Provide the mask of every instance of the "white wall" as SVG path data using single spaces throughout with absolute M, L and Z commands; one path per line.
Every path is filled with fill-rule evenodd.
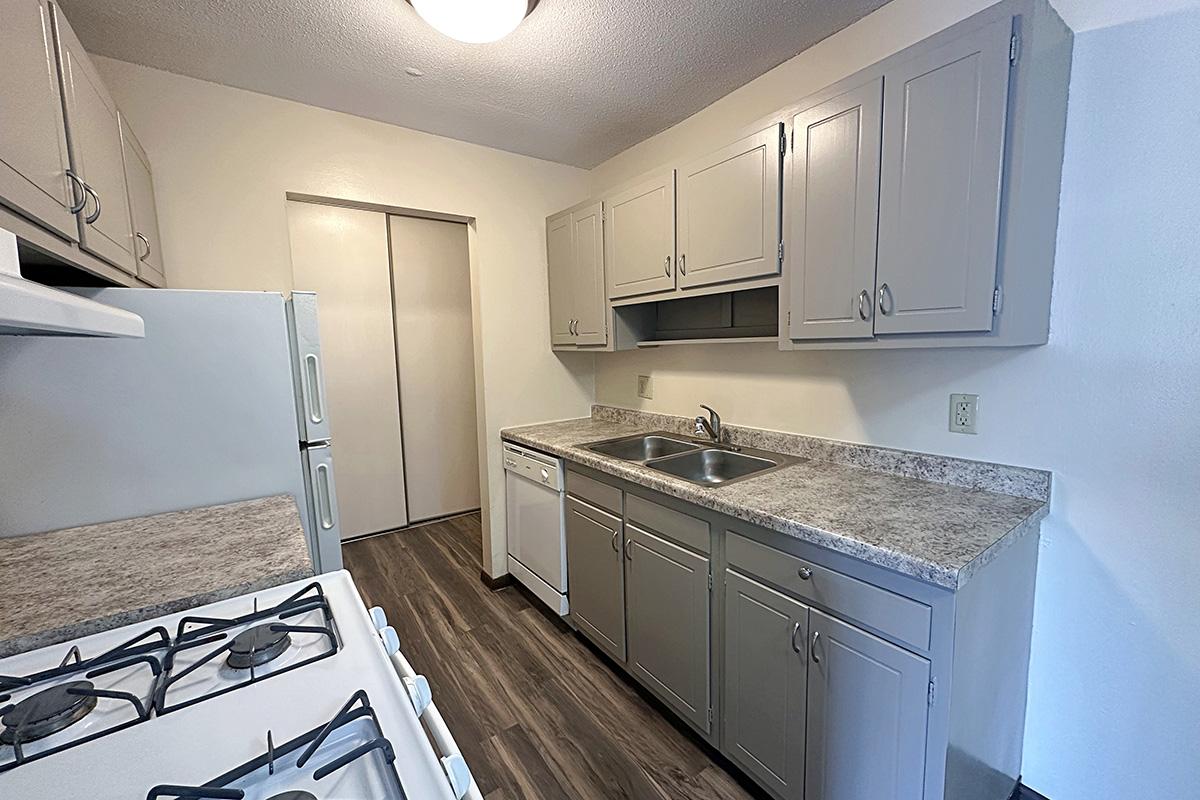
M 588 173 L 567 167 L 99 57 L 97 66 L 152 160 L 168 282 L 173 288 L 291 290 L 291 274 L 285 193 L 294 192 L 474 217 L 472 265 L 479 306 L 486 438 L 494 444 L 503 426 L 586 414 L 593 392 L 591 355 L 557 357 L 550 353 L 543 218 L 585 197 Z M 488 447 L 484 547 L 495 557 L 504 553 L 503 477 L 498 445 Z M 489 565 L 494 575 L 505 571 L 502 560 Z
M 1105 28 L 1093 18 L 1076 38 L 1050 340 L 1044 347 L 1003 351 L 779 352 L 766 345 L 731 345 L 637 351 L 597 357 L 597 401 L 676 414 L 696 414 L 700 402 L 713 404 L 730 422 L 1050 469 L 1055 480 L 1051 514 L 1043 526 L 1024 767 L 1025 781 L 1054 800 L 1136 797 L 1195 797 L 1200 787 L 1200 548 L 1200 328 L 1192 319 L 1200 305 L 1196 257 L 1200 249 L 1200 114 L 1200 10 Z M 596 168 L 596 191 L 679 156 L 689 157 L 728 140 L 745 124 L 988 4 L 984 2 L 897 0 L 679 125 Z M 951 391 L 981 394 L 979 436 L 948 434 L 947 407 Z M 636 375 L 653 375 L 655 398 L 645 402 L 636 398 Z

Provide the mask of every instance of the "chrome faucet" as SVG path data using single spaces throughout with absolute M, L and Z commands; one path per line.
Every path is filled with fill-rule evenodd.
M 706 435 L 715 443 L 720 443 L 721 439 L 721 420 L 719 414 L 712 408 L 706 405 L 701 404 L 701 408 L 709 412 L 709 418 L 705 419 L 703 415 L 695 417 L 695 435 Z

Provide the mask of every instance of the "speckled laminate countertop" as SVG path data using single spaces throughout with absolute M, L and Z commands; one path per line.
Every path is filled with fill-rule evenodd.
M 695 504 L 952 590 L 961 587 L 974 573 L 1019 536 L 1036 531 L 1048 508 L 1050 477 L 1046 472 L 837 442 L 726 425 L 732 443 L 800 456 L 801 461 L 780 470 L 716 488 L 701 487 L 637 464 L 601 455 L 581 447 L 596 441 L 655 430 L 685 432 L 686 419 L 597 407 L 593 417 L 504 429 L 501 437 Z M 1000 487 L 1025 497 L 980 487 Z
M 0 657 L 64 641 L 310 576 L 313 570 L 296 504 L 291 496 L 284 495 L 30 535 L 0 539 Z

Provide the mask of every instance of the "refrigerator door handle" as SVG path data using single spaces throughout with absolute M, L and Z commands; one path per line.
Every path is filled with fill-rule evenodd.
M 324 418 L 323 398 L 321 392 L 321 380 L 319 358 L 315 353 L 309 353 L 305 355 L 305 369 L 304 373 L 308 390 L 305 394 L 308 399 L 309 410 L 308 411 L 311 422 L 315 424 L 320 424 Z
M 335 521 L 333 515 L 333 511 L 330 488 L 330 468 L 328 464 L 323 463 L 316 466 L 316 501 L 319 523 L 323 529 L 328 530 L 333 528 Z

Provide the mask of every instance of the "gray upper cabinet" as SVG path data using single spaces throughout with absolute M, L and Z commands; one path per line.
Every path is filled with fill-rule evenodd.
M 625 589 L 624 585 L 622 521 L 617 517 L 569 495 L 567 501 L 566 539 L 568 559 L 568 581 L 571 617 L 582 631 L 598 645 L 619 661 L 625 662 L 626 652 L 625 627 Z
M 551 345 L 574 345 L 574 275 L 571 212 L 567 211 L 550 217 L 546 221 L 547 235 L 547 254 Z
M 151 285 L 160 287 L 165 286 L 165 270 L 163 264 L 152 173 L 147 155 L 130 128 L 126 119 L 120 115 L 120 127 L 124 160 L 138 277 Z
M 604 260 L 609 299 L 613 299 L 656 292 L 672 290 L 676 287 L 675 260 L 675 170 L 668 170 L 653 176 L 631 188 L 608 195 L 602 200 L 607 213 L 604 229 Z
M 780 272 L 780 221 L 782 182 L 782 124 L 777 124 L 679 168 L 677 177 L 678 267 L 680 287 L 692 287 L 776 275 Z
M 789 231 L 790 338 L 798 339 L 873 337 L 880 153 L 882 126 L 883 78 L 876 78 L 823 102 L 805 108 L 792 119 L 792 147 L 788 163 Z
M 1012 21 L 1002 18 L 919 54 L 884 71 L 883 137 L 880 200 L 876 333 L 985 332 L 991 330 L 998 249 L 1001 174 L 1004 162 Z
M 626 582 L 628 625 L 629 668 L 652 688 L 682 716 L 706 733 L 710 732 L 710 662 L 709 559 L 627 523 L 626 530 L 627 578 Z
M 137 274 L 119 121 L 117 108 L 82 46 L 59 9 L 54 6 L 54 21 L 66 116 L 67 138 L 72 168 L 83 182 L 87 191 L 87 200 L 78 213 L 80 245 L 85 250 L 132 274 Z
M 58 68 L 54 50 L 50 8 L 45 0 L 0 0 L 0 47 L 4 54 L 4 65 L 0 72 L 0 202 L 12 207 L 63 237 L 73 241 L 78 239 L 77 225 L 70 207 L 81 200 L 82 187 L 72 187 L 67 176 L 69 165 L 63 117 Z
M 919 800 L 923 797 L 930 669 L 928 661 L 814 609 L 810 616 L 808 696 L 805 800 Z
M 809 636 L 809 609 L 804 604 L 766 587 L 730 569 L 725 574 L 725 642 L 723 710 L 723 749 L 729 756 L 784 800 L 801 800 L 804 795 L 805 732 L 808 672 L 806 648 Z

